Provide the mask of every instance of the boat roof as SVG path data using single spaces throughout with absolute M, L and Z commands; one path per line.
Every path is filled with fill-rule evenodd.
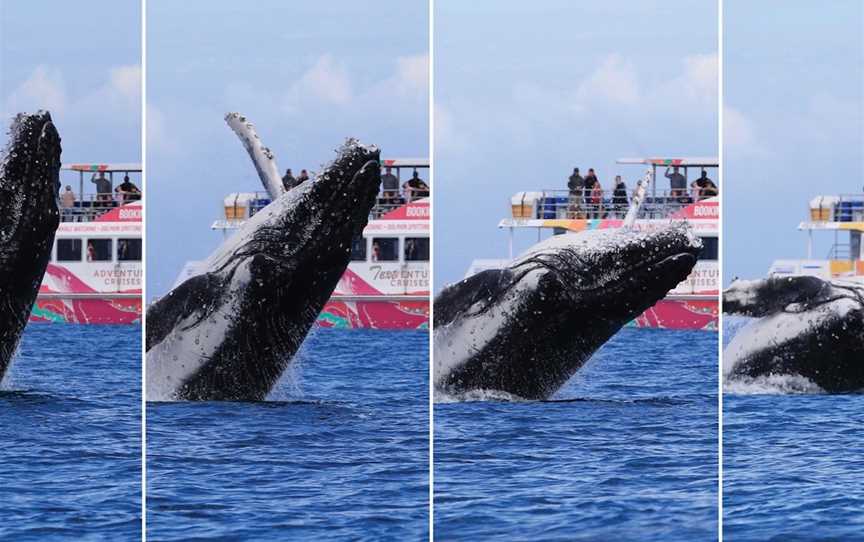
M 396 158 L 394 159 L 382 159 L 381 164 L 384 167 L 415 167 L 426 168 L 430 167 L 429 158 Z
M 142 167 L 140 163 L 73 163 L 62 165 L 60 169 L 64 170 L 86 172 L 142 172 Z
M 719 158 L 715 157 L 677 157 L 673 158 L 655 157 L 647 158 L 620 158 L 615 161 L 619 164 L 638 164 L 660 166 L 704 167 L 719 167 Z
M 848 221 L 842 222 L 830 221 L 804 221 L 799 224 L 798 229 L 802 230 L 819 231 L 817 230 L 842 231 L 857 231 L 864 232 L 864 222 L 858 221 Z

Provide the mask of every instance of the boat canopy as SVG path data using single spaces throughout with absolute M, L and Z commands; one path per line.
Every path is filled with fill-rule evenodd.
M 704 167 L 719 167 L 719 158 L 715 157 L 687 157 L 671 158 L 654 157 L 650 158 L 620 158 L 615 161 L 619 164 L 638 164 L 658 166 Z
M 140 163 L 115 163 L 111 164 L 97 163 L 73 163 L 60 166 L 62 170 L 85 172 L 142 172 L 142 167 Z
M 381 163 L 382 167 L 409 168 L 415 167 L 418 168 L 426 168 L 430 167 L 429 160 L 428 158 L 396 158 L 394 159 L 382 159 Z

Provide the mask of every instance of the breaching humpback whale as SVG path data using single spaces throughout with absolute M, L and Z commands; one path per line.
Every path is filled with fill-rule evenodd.
M 18 114 L 12 122 L 8 145 L 0 157 L 0 380 L 2 380 L 29 317 L 48 263 L 56 230 L 59 224 L 58 196 L 61 147 L 58 133 L 48 112 L 40 111 L 35 114 Z
M 149 308 L 146 317 L 146 393 L 148 400 L 263 400 L 291 360 L 348 265 L 352 238 L 364 229 L 380 186 L 379 150 L 350 139 L 339 150 L 336 159 L 315 178 L 281 195 L 247 221 L 206 260 L 204 273 L 188 279 Z M 256 162 L 258 172 L 266 169 Z
M 505 392 L 524 399 L 546 399 L 559 389 L 590 357 L 603 344 L 623 326 L 663 297 L 689 274 L 703 245 L 686 224 L 676 224 L 655 232 L 638 232 L 628 229 L 591 231 L 554 236 L 534 246 L 503 269 L 484 271 L 444 289 L 434 301 L 434 377 L 436 389 L 448 395 L 458 395 L 474 390 Z
M 864 284 L 835 280 L 828 281 L 810 276 L 771 278 L 753 281 L 736 280 L 723 294 L 723 312 L 759 318 L 738 332 L 725 349 L 723 359 L 724 373 L 727 380 L 745 379 L 774 375 L 801 376 L 828 392 L 850 392 L 864 389 Z

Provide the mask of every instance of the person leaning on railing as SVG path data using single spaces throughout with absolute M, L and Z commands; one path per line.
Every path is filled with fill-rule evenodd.
M 417 170 L 414 170 L 412 178 L 403 184 L 403 190 L 409 202 L 429 196 L 429 187 L 419 176 Z
M 115 190 L 121 197 L 121 201 L 125 203 L 126 202 L 136 201 L 141 199 L 141 190 L 134 184 L 130 180 L 127 174 L 122 182 Z
M 697 200 L 701 200 L 716 196 L 720 193 L 717 187 L 710 178 L 707 177 L 706 171 L 702 168 L 700 178 L 699 178 L 691 184 L 691 188 L 696 194 Z

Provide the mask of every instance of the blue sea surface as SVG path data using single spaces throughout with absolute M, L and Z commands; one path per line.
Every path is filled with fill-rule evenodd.
M 714 332 L 641 329 L 626 328 L 611 338 L 550 402 L 440 402 L 435 405 L 434 482 L 435 540 L 612 540 L 673 541 L 716 540 L 718 528 L 718 334 Z
M 0 540 L 28 541 L 59 540 L 141 540 L 141 326 L 113 326 L 57 324 L 32 324 L 26 328 L 17 355 L 0 389 Z
M 149 403 L 147 409 L 147 540 L 424 540 L 428 538 L 429 449 L 428 332 L 317 329 L 307 338 L 290 371 L 267 401 L 254 403 L 199 402 Z
M 771 382 L 731 387 L 732 393 L 724 393 L 723 406 L 723 529 L 726 540 L 745 541 L 864 540 L 864 424 L 864 395 L 848 394 L 842 395 L 789 393 L 781 378 Z M 747 323 L 748 319 L 734 317 L 724 319 L 724 340 L 729 339 Z

